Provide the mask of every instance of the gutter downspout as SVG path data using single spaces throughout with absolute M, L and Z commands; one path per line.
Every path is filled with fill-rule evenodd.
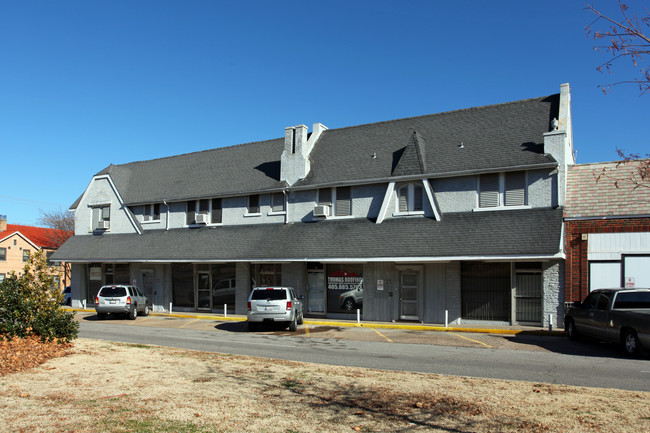
M 285 225 L 288 224 L 289 220 L 289 202 L 288 198 L 287 191 L 286 189 L 283 189 L 282 192 L 285 198 L 285 222 L 284 220 Z
M 165 205 L 167 210 L 166 211 L 166 226 L 165 230 L 168 231 L 169 229 L 169 206 L 165 199 L 164 201 L 163 199 L 163 204 Z

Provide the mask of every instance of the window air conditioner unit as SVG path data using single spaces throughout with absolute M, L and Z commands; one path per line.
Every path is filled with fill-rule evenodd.
M 318 205 L 314 207 L 313 214 L 316 217 L 326 217 L 330 216 L 330 206 L 326 205 Z
M 109 229 L 110 225 L 110 222 L 108 221 L 99 221 L 98 224 L 98 229 L 103 230 Z
M 198 224 L 208 224 L 208 215 L 206 214 L 197 214 L 195 220 L 197 225 Z

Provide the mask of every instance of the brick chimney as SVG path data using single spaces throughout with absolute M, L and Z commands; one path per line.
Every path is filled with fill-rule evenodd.
M 0 215 L 0 232 L 5 231 L 7 228 L 7 216 L 5 215 Z

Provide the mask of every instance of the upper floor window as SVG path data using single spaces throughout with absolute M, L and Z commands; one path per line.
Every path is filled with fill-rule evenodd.
M 92 225 L 93 230 L 102 229 L 108 229 L 110 226 L 110 205 L 106 205 L 102 206 L 92 206 Z
M 54 266 L 57 264 L 51 260 L 51 257 L 54 253 L 54 251 L 47 251 L 46 254 L 46 262 L 48 266 Z
M 147 222 L 148 221 L 160 221 L 160 206 L 159 202 L 154 204 L 148 204 L 144 206 L 143 217 L 143 221 Z
M 0 248 L 0 261 L 5 261 L 7 260 L 7 256 L 6 253 L 7 249 L 3 247 L 4 248 Z
M 422 185 L 411 183 L 402 186 L 397 190 L 398 202 L 398 212 L 402 213 L 417 212 L 423 212 L 423 189 Z
M 25 262 L 29 261 L 30 255 L 30 250 L 26 249 L 23 249 L 22 256 L 22 261 Z
M 253 194 L 248 197 L 248 204 L 247 213 L 250 214 L 259 214 L 260 212 L 259 195 L 257 194 Z
M 210 208 L 210 204 L 211 200 L 207 199 L 202 199 L 198 200 L 192 200 L 187 202 L 186 223 L 188 225 L 196 224 L 200 223 L 203 224 L 207 224 L 209 219 Z
M 271 194 L 271 212 L 278 213 L 285 212 L 285 197 L 284 193 L 280 192 L 276 193 Z
M 516 206 L 524 206 L 527 204 L 526 181 L 526 172 L 522 171 L 516 172 L 498 173 L 484 174 L 479 176 L 479 208 L 509 207 Z

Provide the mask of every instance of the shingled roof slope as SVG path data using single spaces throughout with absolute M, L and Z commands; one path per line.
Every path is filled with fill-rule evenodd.
M 338 259 L 371 259 L 454 257 L 554 256 L 559 253 L 562 219 L 562 209 L 536 209 L 493 212 L 446 213 L 442 221 L 423 218 L 388 220 L 379 225 L 367 219 L 327 220 L 314 223 L 247 225 L 195 229 L 149 230 L 139 237 L 128 234 L 106 234 L 98 236 L 73 236 L 55 254 L 54 259 L 70 261 L 120 261 L 124 262 L 145 261 L 192 261 L 208 259 L 218 261 L 282 260 L 296 261 Z
M 567 176 L 567 192 L 565 216 L 569 218 L 615 216 L 650 215 L 650 188 L 642 186 L 636 189 L 630 181 L 631 176 L 635 174 L 639 161 L 632 161 L 627 163 L 615 162 L 595 163 L 575 165 L 569 168 Z
M 549 96 L 481 107 L 477 107 L 442 113 L 325 131 L 311 154 L 311 172 L 301 184 L 329 184 L 345 179 L 381 179 L 389 177 L 396 166 L 404 148 L 408 146 L 415 131 L 426 145 L 424 165 L 429 175 L 433 176 L 469 170 L 485 170 L 550 163 L 554 161 L 551 157 L 543 154 L 543 134 L 549 131 L 551 120 L 558 116 L 559 94 Z
M 410 158 L 423 158 L 416 166 L 409 162 L 407 173 L 411 173 L 413 168 L 426 169 L 426 174 L 432 176 L 467 170 L 485 170 L 553 163 L 553 158 L 543 154 L 543 133 L 549 131 L 551 119 L 558 116 L 559 94 L 495 105 L 323 131 L 310 156 L 311 170 L 307 178 L 296 184 L 302 186 L 360 182 L 391 177 L 403 153 Z M 280 158 L 284 145 L 284 139 L 280 139 L 250 143 L 157 159 L 110 166 L 97 174 L 110 174 L 126 204 L 136 204 L 244 194 L 282 188 L 285 183 L 280 181 Z M 403 152 L 416 136 L 415 153 Z

